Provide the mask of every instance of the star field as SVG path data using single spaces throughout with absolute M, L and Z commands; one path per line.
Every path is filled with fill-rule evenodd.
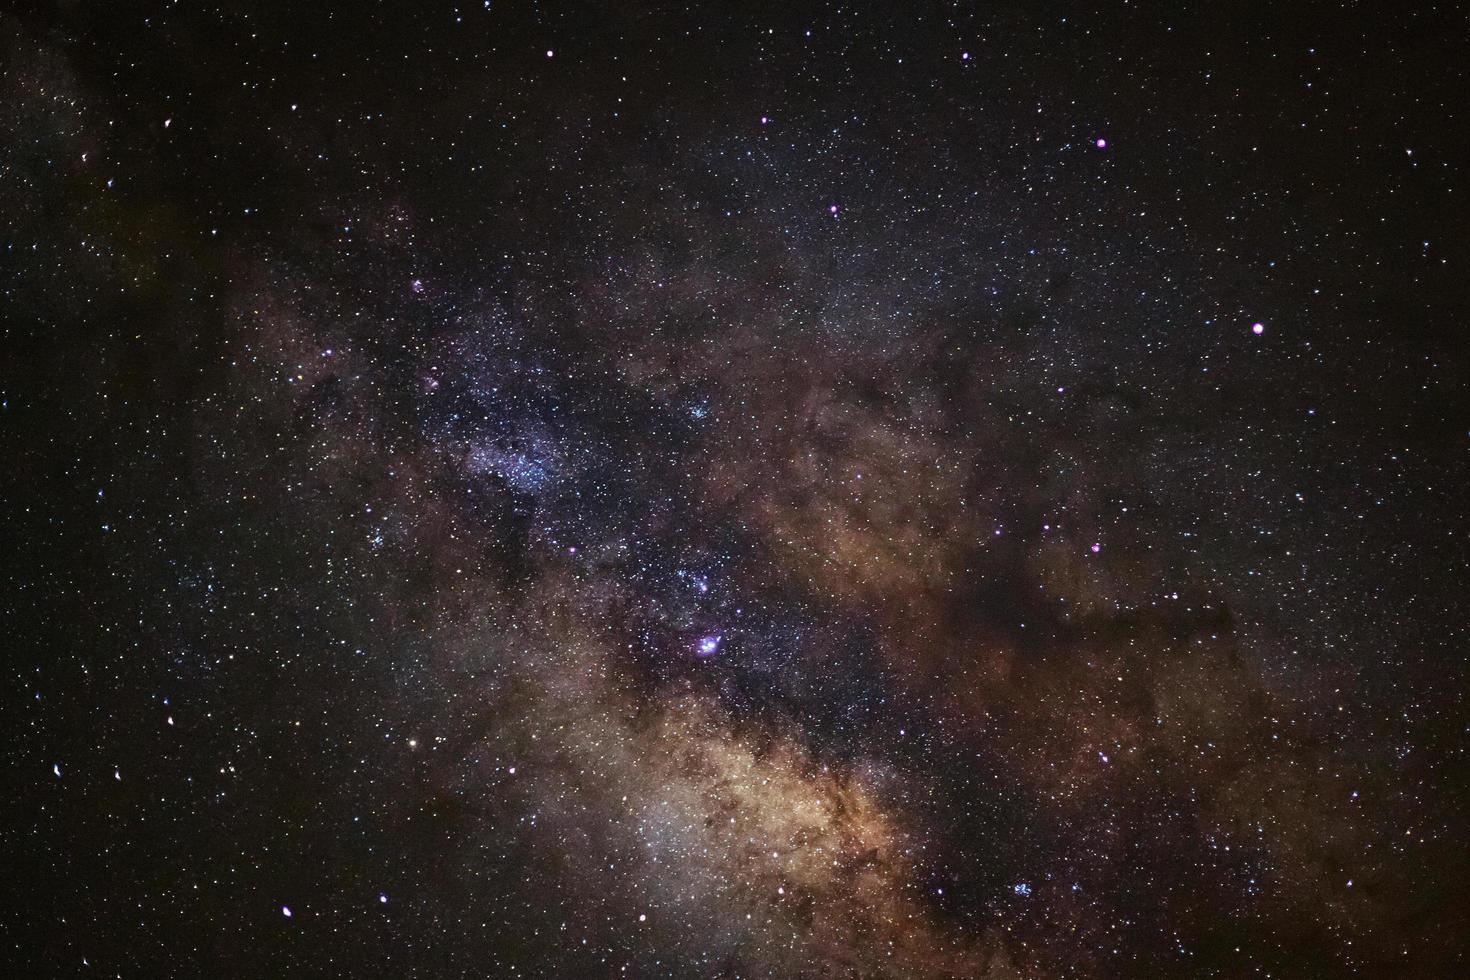
M 0 964 L 6 976 L 350 976 L 576 978 L 1450 978 L 1470 970 L 1465 581 L 1470 580 L 1470 390 L 1464 9 L 1435 3 L 1388 11 L 1318 5 L 832 4 L 578 5 L 490 1 L 458 4 L 17 4 L 0 11 L 0 413 L 6 747 Z

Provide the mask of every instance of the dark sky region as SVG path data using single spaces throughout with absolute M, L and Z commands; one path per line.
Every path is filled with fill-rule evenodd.
M 9 977 L 980 978 L 987 980 L 1450 978 L 1470 976 L 1465 584 L 1470 581 L 1470 126 L 1470 24 L 1464 4 L 1170 3 L 168 3 L 6 3 L 0 13 L 0 624 L 3 628 L 0 972 Z

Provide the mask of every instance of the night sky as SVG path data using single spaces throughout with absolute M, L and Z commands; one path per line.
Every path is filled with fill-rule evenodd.
M 716 3 L 206 4 L 71 0 L 0 8 L 0 722 L 0 973 L 8 977 L 981 978 L 1452 978 L 1470 976 L 1470 599 L 1470 11 L 1456 3 Z

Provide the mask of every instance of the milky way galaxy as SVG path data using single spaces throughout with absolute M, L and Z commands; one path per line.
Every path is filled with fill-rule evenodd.
M 997 5 L 561 5 L 498 1 L 481 5 L 23 4 L 0 12 L 0 438 L 4 438 L 6 721 L 0 972 L 7 976 L 690 978 L 1450 978 L 1470 973 L 1465 581 L 1470 581 L 1470 364 L 1463 10 L 1369 12 Z

